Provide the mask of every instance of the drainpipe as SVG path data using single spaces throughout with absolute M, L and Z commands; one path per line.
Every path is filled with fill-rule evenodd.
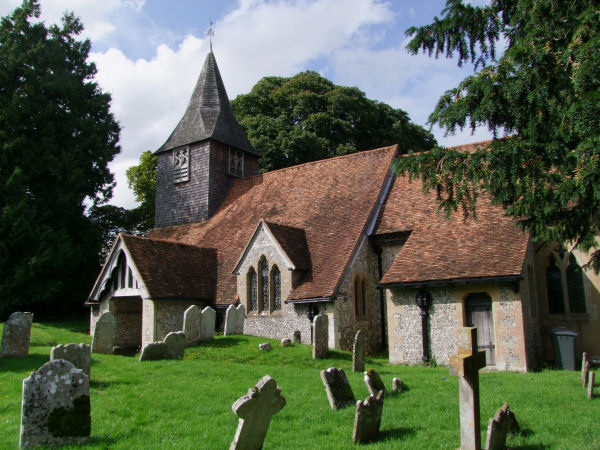
M 380 286 L 379 291 L 380 302 L 381 334 L 382 349 L 386 349 L 387 347 L 386 317 L 385 314 L 386 309 L 385 300 L 385 295 L 384 288 Z M 374 250 L 377 256 L 378 268 L 378 277 L 379 283 L 383 277 L 382 256 L 382 247 L 375 246 Z

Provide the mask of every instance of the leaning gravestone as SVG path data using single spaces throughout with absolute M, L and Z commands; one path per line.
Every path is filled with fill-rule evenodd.
M 33 314 L 29 312 L 13 312 L 4 325 L 2 339 L 2 343 L 0 349 L 0 357 L 24 357 L 28 355 Z
M 168 354 L 167 350 L 167 346 L 164 342 L 160 341 L 146 344 L 142 349 L 140 356 L 139 361 L 155 360 L 166 359 Z
M 313 320 L 313 359 L 320 359 L 326 357 L 328 350 L 328 316 L 320 312 Z
M 209 341 L 214 339 L 215 330 L 216 312 L 212 307 L 208 306 L 203 309 L 201 313 L 201 317 L 199 339 L 201 341 Z
M 89 392 L 89 377 L 66 360 L 49 361 L 23 381 L 22 403 L 19 447 L 24 448 L 42 446 L 57 446 L 82 443 L 89 439 L 91 428 L 90 401 Z
M 359 400 L 357 403 L 355 417 L 353 435 L 353 443 L 365 443 L 373 440 L 378 436 L 381 422 L 381 418 L 383 406 L 383 400 L 384 394 L 381 390 L 376 397 L 371 395 L 363 402 Z
M 355 398 L 344 371 L 343 369 L 334 368 L 330 368 L 320 372 L 321 378 L 323 382 L 330 405 L 333 410 L 341 409 L 353 404 L 354 404 Z
M 244 306 L 240 304 L 237 308 L 233 305 L 229 306 L 226 312 L 224 331 L 224 335 L 226 336 L 230 335 L 243 334 L 243 328 L 245 317 L 245 310 Z
M 271 376 L 266 375 L 257 383 L 255 387 L 251 388 L 245 396 L 239 398 L 232 406 L 233 412 L 239 417 L 238 426 L 234 439 L 231 443 L 230 450 L 257 450 L 262 449 L 264 441 L 272 416 L 285 407 L 286 403 L 285 399 L 281 394 L 281 390 Z
M 81 343 L 79 344 L 71 343 L 64 345 L 59 345 L 52 347 L 50 354 L 50 361 L 59 360 L 59 359 L 71 362 L 76 368 L 81 369 L 90 378 L 91 354 L 90 345 Z
M 91 349 L 92 353 L 112 354 L 115 343 L 117 326 L 115 317 L 112 313 L 107 311 L 101 315 L 96 324 L 92 341 Z
M 374 369 L 369 369 L 364 372 L 364 381 L 367 388 L 370 394 L 370 395 L 377 396 L 379 391 L 383 391 L 384 395 L 386 394 L 386 389 L 384 384 L 380 376 Z
M 183 327 L 183 331 L 185 334 L 186 344 L 190 346 L 195 344 L 200 341 L 200 337 L 201 321 L 202 317 L 200 309 L 196 305 L 192 305 L 184 311 Z
M 183 358 L 186 345 L 186 337 L 183 332 L 179 331 L 180 332 L 171 332 L 166 335 L 164 342 L 166 346 L 167 358 L 172 359 L 181 359 Z
M 353 372 L 363 372 L 365 369 L 365 342 L 364 335 L 361 330 L 358 330 L 355 336 L 353 348 Z
M 514 414 L 510 409 L 508 403 L 505 403 L 496 413 L 495 417 L 490 419 L 487 431 L 486 446 L 486 450 L 504 450 L 506 447 L 506 438 L 509 433 L 514 434 L 520 432 L 520 428 Z
M 480 423 L 479 386 L 478 370 L 486 366 L 485 352 L 477 349 L 477 329 L 473 327 L 462 327 L 458 334 L 458 354 L 450 356 L 450 374 L 459 376 L 460 425 L 461 450 L 479 450 L 481 446 Z

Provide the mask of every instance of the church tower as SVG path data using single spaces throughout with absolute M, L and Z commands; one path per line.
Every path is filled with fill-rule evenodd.
M 226 196 L 234 180 L 241 177 L 258 174 L 258 153 L 252 146 L 234 116 L 212 49 L 208 54 L 184 115 L 167 140 L 155 153 L 158 157 L 157 170 L 155 228 L 203 221 L 209 219 L 215 213 Z

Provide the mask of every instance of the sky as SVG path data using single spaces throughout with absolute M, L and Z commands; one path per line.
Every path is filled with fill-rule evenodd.
M 435 15 L 440 16 L 446 0 L 73 0 L 40 0 L 43 20 L 48 24 L 59 22 L 64 11 L 72 11 L 84 24 L 83 38 L 91 39 L 92 47 L 90 58 L 97 66 L 96 80 L 102 89 L 112 95 L 111 109 L 121 127 L 121 153 L 109 164 L 117 183 L 110 203 L 128 208 L 136 206 L 135 197 L 127 185 L 125 169 L 138 163 L 141 153 L 146 150 L 154 151 L 162 145 L 183 115 L 210 46 L 207 34 L 211 21 L 214 34 L 212 41 L 213 51 L 230 99 L 248 92 L 264 76 L 288 77 L 307 70 L 316 71 L 336 84 L 358 87 L 370 98 L 407 111 L 412 121 L 428 128 L 427 119 L 442 94 L 473 73 L 472 66 L 457 67 L 456 60 L 409 54 L 405 48 L 408 41 L 405 29 L 430 23 Z M 432 131 L 440 144 L 450 146 L 488 139 L 491 135 L 487 129 L 466 130 L 459 134 L 446 136 L 443 130 L 433 127 Z M 20 4 L 20 0 L 0 0 L 0 16 L 5 16 Z

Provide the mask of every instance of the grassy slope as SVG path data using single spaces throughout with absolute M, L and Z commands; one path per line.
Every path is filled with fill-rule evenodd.
M 311 348 L 302 344 L 282 349 L 273 339 L 271 353 L 258 352 L 258 344 L 268 339 L 243 336 L 218 337 L 214 342 L 187 349 L 183 361 L 138 362 L 136 358 L 93 354 L 91 379 L 92 439 L 84 448 L 130 449 L 135 448 L 227 448 L 236 432 L 237 420 L 230 406 L 265 374 L 274 376 L 288 404 L 272 421 L 264 448 L 350 448 L 355 408 L 331 411 L 319 375 L 320 370 L 332 366 L 344 368 L 357 399 L 366 398 L 367 392 L 361 374 L 351 373 L 351 355 L 347 352 L 332 352 L 327 360 L 311 360 Z M 578 372 L 546 371 L 532 374 L 481 373 L 481 391 L 482 442 L 485 442 L 486 422 L 504 402 L 508 401 L 523 430 L 523 434 L 509 439 L 510 448 L 600 448 L 600 398 L 586 400 Z M 426 368 L 389 365 L 384 358 L 372 357 L 366 364 L 379 372 L 388 387 L 395 376 L 400 377 L 410 387 L 406 393 L 385 398 L 380 440 L 368 446 L 374 448 L 455 448 L 459 447 L 458 386 L 456 377 L 449 376 L 447 368 Z M 29 357 L 21 359 L 0 359 L 0 448 L 16 448 L 18 443 L 21 390 L 21 381 L 48 360 L 50 347 L 59 343 L 90 342 L 85 323 L 44 324 L 34 323 Z

